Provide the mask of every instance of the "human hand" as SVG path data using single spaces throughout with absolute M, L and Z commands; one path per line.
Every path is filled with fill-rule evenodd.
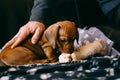
M 42 34 L 45 29 L 44 23 L 43 25 L 42 23 L 35 21 L 29 21 L 28 23 L 21 27 L 16 35 L 1 48 L 4 49 L 7 47 L 11 45 L 11 48 L 14 48 L 15 47 L 19 44 L 25 39 L 27 39 L 25 38 L 31 34 L 33 34 L 31 41 L 34 45 L 38 40 L 39 38 Z

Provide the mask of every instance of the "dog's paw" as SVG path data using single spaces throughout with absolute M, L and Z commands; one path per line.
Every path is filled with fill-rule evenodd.
M 62 53 L 59 57 L 59 62 L 62 63 L 72 61 L 72 59 L 71 54 L 66 53 Z

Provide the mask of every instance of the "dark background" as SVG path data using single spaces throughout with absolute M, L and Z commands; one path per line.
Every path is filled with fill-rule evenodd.
M 0 0 L 0 48 L 9 40 L 18 32 L 19 28 L 25 24 L 27 24 L 25 23 L 29 20 L 30 10 L 32 6 L 33 2 L 33 0 Z
M 8 41 L 18 32 L 19 28 L 28 22 L 30 14 L 31 8 L 33 4 L 33 0 L 1 0 L 0 3 L 0 47 L 1 49 L 3 45 Z M 120 29 L 117 29 L 116 31 L 115 27 L 111 26 L 108 25 L 108 21 L 106 17 L 105 17 L 100 9 L 100 7 L 96 4 L 95 0 L 81 0 L 81 15 L 82 15 L 81 17 L 83 22 L 81 23 L 89 25 L 89 21 L 94 23 L 95 21 L 95 26 L 99 27 L 105 34 L 107 36 L 112 40 L 115 42 L 114 47 L 119 50 L 120 46 Z M 112 35 L 111 36 L 110 32 L 113 31 Z M 107 26 L 106 28 L 106 24 Z

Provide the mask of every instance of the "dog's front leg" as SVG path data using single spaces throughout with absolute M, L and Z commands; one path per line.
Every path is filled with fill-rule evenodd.
M 44 51 L 46 55 L 47 59 L 50 63 L 53 63 L 58 61 L 58 57 L 56 55 L 55 50 L 51 47 L 46 47 L 48 48 L 44 48 Z
M 43 60 L 34 60 L 28 64 L 40 63 L 48 63 L 50 62 L 46 59 L 41 59 Z

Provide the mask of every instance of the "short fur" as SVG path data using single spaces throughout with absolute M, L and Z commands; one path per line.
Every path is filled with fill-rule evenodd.
M 31 41 L 31 36 L 30 36 L 18 46 L 12 49 L 11 50 L 10 46 L 1 51 L 0 56 L 0 65 L 3 66 L 8 65 L 6 66 L 19 65 L 31 64 L 38 63 L 46 63 L 51 62 L 49 63 L 57 62 L 58 60 L 58 58 L 59 54 L 58 54 L 56 49 L 60 49 L 58 50 L 62 53 L 72 53 L 74 49 L 74 45 L 73 43 L 76 38 L 78 41 L 78 32 L 76 26 L 74 22 L 69 21 L 65 20 L 67 21 L 61 21 L 54 24 L 48 27 L 43 34 L 43 35 L 40 40 L 39 40 L 37 44 L 32 44 Z
M 71 56 L 73 60 L 73 61 L 85 59 L 98 53 L 102 54 L 100 55 L 105 55 L 105 48 L 103 46 L 103 40 L 101 39 L 98 40 L 91 43 L 87 43 L 86 45 L 82 46 L 81 46 L 77 48 L 76 49 L 71 55 Z

